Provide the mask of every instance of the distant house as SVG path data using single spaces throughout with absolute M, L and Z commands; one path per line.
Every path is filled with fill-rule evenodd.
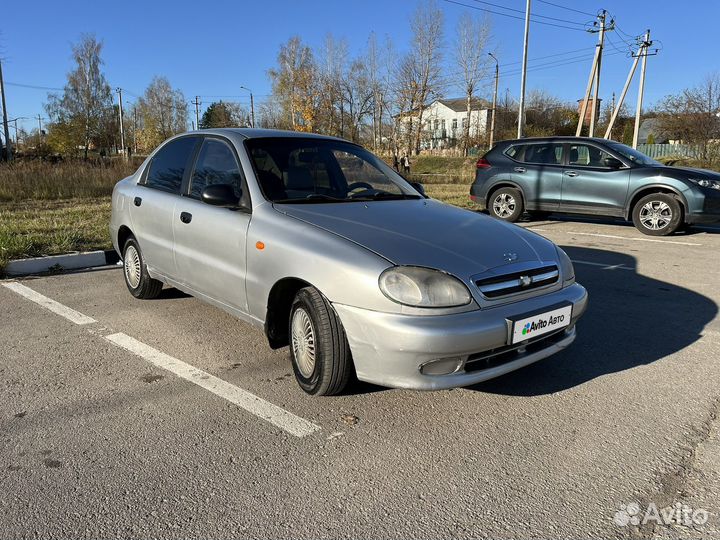
M 638 132 L 638 144 L 648 144 L 648 138 L 652 135 L 651 139 L 656 144 L 662 144 L 671 142 L 668 137 L 661 128 L 661 123 L 658 117 L 642 119 Z
M 467 121 L 467 98 L 454 98 L 452 99 L 438 99 L 430 103 L 423 111 L 423 130 L 421 144 L 422 149 L 431 149 L 446 148 L 456 146 L 464 134 Z M 488 121 L 491 107 L 486 101 L 474 97 L 471 101 L 470 126 L 470 136 L 472 140 L 485 136 L 489 125 Z M 417 121 L 419 111 L 411 111 L 401 116 L 401 120 L 406 126 Z

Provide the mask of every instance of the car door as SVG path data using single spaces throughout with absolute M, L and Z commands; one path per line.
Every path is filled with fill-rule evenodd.
M 611 161 L 616 165 L 620 164 L 619 160 L 600 147 L 590 143 L 570 143 L 568 147 L 568 162 L 563 175 L 561 211 L 616 216 L 623 216 L 629 185 L 629 168 L 622 166 L 607 166 Z
M 525 205 L 528 210 L 534 210 L 553 211 L 558 209 L 561 197 L 561 192 L 563 177 L 563 144 L 555 142 L 540 142 L 523 144 L 515 156 L 507 154 L 517 162 L 513 167 L 512 178 L 522 187 L 525 198 Z
M 141 247 L 146 264 L 154 271 L 168 277 L 175 277 L 176 269 L 173 252 L 173 214 L 180 195 L 184 177 L 189 171 L 189 166 L 194 155 L 195 147 L 199 140 L 197 136 L 186 136 L 171 140 L 161 147 L 154 155 L 143 173 L 130 208 L 130 214 L 133 226 L 133 232 Z
M 180 282 L 196 292 L 246 313 L 247 303 L 245 288 L 246 272 L 246 252 L 247 232 L 251 217 L 249 196 L 237 155 L 230 143 L 223 138 L 209 136 L 204 138 L 188 181 L 186 193 L 176 204 L 172 222 L 175 237 L 174 252 Z M 232 184 L 240 205 L 235 209 L 213 206 L 201 201 L 202 189 L 211 184 Z

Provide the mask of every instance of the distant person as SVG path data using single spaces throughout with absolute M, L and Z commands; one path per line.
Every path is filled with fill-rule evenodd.
M 398 156 L 395 152 L 393 155 L 393 168 L 399 173 L 400 171 L 399 166 L 400 168 Z
M 403 170 L 406 175 L 410 174 L 410 166 L 411 164 L 409 158 L 406 153 L 404 154 L 401 160 L 401 164 L 403 168 Z

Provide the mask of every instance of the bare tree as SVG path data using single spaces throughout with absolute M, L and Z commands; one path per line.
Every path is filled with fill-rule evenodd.
M 443 29 L 444 19 L 443 11 L 439 9 L 433 0 L 428 0 L 419 5 L 411 21 L 412 39 L 410 56 L 405 63 L 406 76 L 412 77 L 409 82 L 413 89 L 409 91 L 415 94 L 417 117 L 417 123 L 415 127 L 414 150 L 417 155 L 420 150 L 424 110 L 431 95 L 440 93 L 440 82 L 443 43 L 444 39 Z
M 46 109 L 54 124 L 74 125 L 74 129 L 64 130 L 69 133 L 82 134 L 81 142 L 84 147 L 84 156 L 86 160 L 91 141 L 100 135 L 101 126 L 106 125 L 103 121 L 112 110 L 112 92 L 101 70 L 102 62 L 101 55 L 103 44 L 90 34 L 83 34 L 79 43 L 72 47 L 72 56 L 76 66 L 67 76 L 67 80 L 62 96 L 49 94 Z
M 317 87 L 316 67 L 311 49 L 303 43 L 298 36 L 293 36 L 282 46 L 278 55 L 278 67 L 268 71 L 272 84 L 274 97 L 280 102 L 289 127 L 296 130 L 312 131 L 314 127 L 315 115 L 317 107 L 315 102 L 318 94 Z
M 659 106 L 661 130 L 667 135 L 688 144 L 696 145 L 700 151 L 700 158 L 709 165 L 713 165 L 720 160 L 720 106 L 720 73 L 709 74 L 702 83 L 695 87 L 686 89 L 676 95 L 666 97 Z
M 319 104 L 320 129 L 326 133 L 335 135 L 344 136 L 344 105 L 342 95 L 343 78 L 345 74 L 347 59 L 347 43 L 344 39 L 336 40 L 332 34 L 328 34 L 325 39 L 323 47 L 316 57 L 323 59 L 318 67 L 318 74 L 320 87 Z
M 463 137 L 463 152 L 466 156 L 470 142 L 471 115 L 473 99 L 478 89 L 480 82 L 486 75 L 488 66 L 486 48 L 490 37 L 491 23 L 487 16 L 475 16 L 466 12 L 458 20 L 456 32 L 454 61 L 459 68 L 462 77 L 461 88 L 466 99 L 466 119 Z
M 142 96 L 137 101 L 137 110 L 140 126 L 137 134 L 140 145 L 144 150 L 149 151 L 169 137 L 187 130 L 188 103 L 181 91 L 173 88 L 167 78 L 155 76 Z

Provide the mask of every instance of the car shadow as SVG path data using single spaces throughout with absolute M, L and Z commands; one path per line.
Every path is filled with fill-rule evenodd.
M 575 262 L 577 281 L 586 287 L 590 298 L 587 310 L 577 326 L 578 338 L 566 350 L 541 361 L 498 378 L 469 387 L 478 391 L 521 396 L 543 395 L 569 389 L 601 376 L 652 363 L 689 346 L 699 339 L 704 327 L 716 317 L 719 308 L 714 301 L 689 289 L 638 274 L 635 258 L 626 254 L 582 247 L 561 246 Z
M 543 227 L 555 224 L 568 223 L 583 223 L 605 225 L 612 225 L 625 227 L 636 230 L 635 226 L 632 222 L 620 218 L 579 215 L 557 214 L 553 213 L 544 218 L 540 219 L 535 218 L 525 213 L 518 222 L 522 224 L 527 228 L 538 227 Z M 667 238 L 690 236 L 701 233 L 714 234 L 720 234 L 720 224 L 701 224 L 682 228 Z M 528 225 L 526 224 L 537 223 L 537 225 Z

